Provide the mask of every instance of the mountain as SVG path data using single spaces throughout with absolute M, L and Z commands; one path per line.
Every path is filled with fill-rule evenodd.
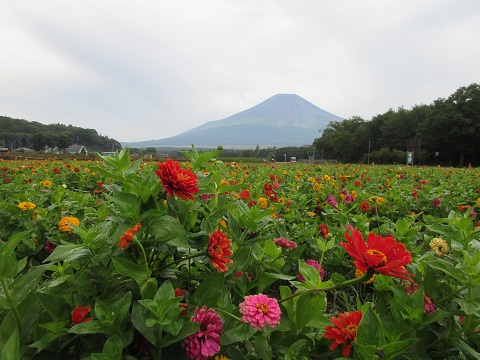
M 220 145 L 226 147 L 278 146 L 276 147 L 311 145 L 315 138 L 320 136 L 319 131 L 325 128 L 330 121 L 342 121 L 344 119 L 321 109 L 296 94 L 277 94 L 255 106 L 221 120 L 211 121 L 175 136 L 163 139 L 140 142 L 122 143 L 123 146 L 140 147 L 180 146 L 213 147 Z

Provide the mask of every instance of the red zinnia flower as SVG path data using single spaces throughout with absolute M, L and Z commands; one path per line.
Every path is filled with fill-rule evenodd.
M 205 305 L 201 308 L 196 308 L 194 314 L 191 319 L 192 322 L 200 323 L 200 327 L 197 332 L 185 338 L 182 344 L 186 349 L 186 355 L 189 359 L 202 360 L 206 360 L 216 354 L 220 349 L 220 338 L 223 328 L 223 324 L 221 319 L 217 312 L 213 309 L 208 309 Z
M 361 209 L 365 211 L 369 211 L 370 209 L 370 204 L 368 202 L 364 201 L 360 204 Z
M 366 244 L 362 235 L 358 230 L 353 230 L 350 235 L 347 231 L 344 235 L 348 243 L 339 243 L 354 259 L 354 263 L 357 268 L 364 273 L 370 268 L 376 272 L 385 275 L 395 277 L 413 282 L 405 266 L 411 262 L 412 258 L 410 252 L 408 252 L 403 244 L 396 241 L 393 237 L 389 236 L 384 238 L 373 233 L 369 233 Z
M 194 200 L 194 195 L 200 190 L 197 188 L 198 180 L 197 175 L 188 170 L 181 168 L 179 163 L 168 158 L 164 163 L 158 163 L 159 170 L 154 171 L 159 176 L 162 183 L 169 196 L 173 198 L 175 195 L 185 200 L 189 199 Z
M 220 272 L 227 272 L 228 270 L 227 264 L 233 263 L 233 261 L 227 257 L 232 255 L 230 238 L 228 240 L 227 234 L 222 231 L 216 228 L 213 234 L 208 235 L 210 236 L 208 247 L 208 256 L 214 267 Z
M 326 331 L 324 335 L 325 338 L 335 340 L 330 346 L 330 350 L 334 350 L 337 346 L 343 343 L 347 343 L 346 344 L 342 351 L 343 357 L 348 357 L 351 347 L 351 343 L 356 341 L 356 334 L 359 322 L 361 321 L 363 313 L 358 309 L 357 311 L 340 313 L 338 317 L 334 317 L 330 318 L 330 322 L 336 326 L 326 326 L 325 329 Z
M 329 230 L 326 224 L 324 223 L 322 223 L 322 224 L 318 226 L 318 229 L 323 238 L 326 238 L 329 233 Z
M 93 317 L 85 318 L 85 317 L 88 313 L 90 311 L 90 307 L 86 306 L 85 307 L 79 306 L 77 306 L 71 313 L 72 324 L 75 325 L 83 322 L 87 322 L 93 319 L 91 318 Z
M 248 200 L 250 196 L 250 192 L 248 190 L 244 189 L 240 192 L 240 197 L 244 200 Z

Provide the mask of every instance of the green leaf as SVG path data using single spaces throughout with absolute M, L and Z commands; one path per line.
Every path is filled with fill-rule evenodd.
M 393 359 L 404 352 L 418 341 L 419 340 L 414 338 L 411 338 L 400 341 L 394 342 L 389 343 L 386 345 L 379 347 L 379 350 L 377 350 L 377 354 L 380 350 L 383 351 L 384 356 L 383 359 Z
M 133 219 L 138 219 L 140 212 L 141 203 L 141 199 L 138 195 L 125 192 L 117 192 L 111 198 L 113 202 L 117 205 L 119 213 L 123 214 L 125 217 Z
M 11 360 L 20 360 L 21 356 L 20 349 L 20 338 L 18 328 L 15 326 L 11 331 L 11 335 L 8 339 L 3 348 L 0 355 L 0 359 Z
M 24 231 L 22 232 L 16 233 L 12 235 L 4 245 L 4 246 L 0 247 L 0 254 L 6 255 L 7 256 L 13 254 L 17 245 L 23 240 L 26 240 L 29 236 L 30 231 Z
M 103 325 L 100 321 L 96 320 L 91 320 L 91 321 L 79 323 L 70 328 L 68 332 L 70 333 L 77 334 L 89 334 L 104 333 L 108 334 L 111 333 L 111 328 L 112 327 Z
M 40 279 L 48 267 L 48 265 L 42 265 L 34 267 L 30 272 L 29 271 L 26 275 L 16 278 L 20 280 L 14 283 L 13 290 L 13 301 L 16 306 L 20 305 L 22 303 L 32 290 L 36 288 Z
M 197 306 L 201 306 L 205 305 L 215 307 L 218 300 L 219 300 L 221 293 L 221 289 L 224 283 L 224 274 L 222 273 L 214 272 L 202 281 L 195 291 L 193 295 L 193 301 Z
M 317 270 L 312 266 L 307 264 L 300 260 L 299 265 L 299 271 L 303 277 L 304 277 L 305 281 L 304 283 L 307 288 L 317 288 L 321 287 L 322 282 L 319 274 Z
M 226 346 L 232 344 L 241 342 L 251 338 L 258 330 L 249 325 L 251 324 L 242 323 L 235 327 L 231 328 L 221 334 L 221 342 L 222 346 Z
M 50 255 L 44 261 L 44 263 L 48 262 L 63 261 L 68 261 L 70 262 L 86 256 L 92 256 L 92 252 L 83 245 L 70 244 L 68 245 L 58 245 Z
M 449 343 L 453 345 L 455 347 L 459 349 L 464 353 L 469 355 L 470 356 L 475 359 L 480 360 L 480 353 L 478 352 L 469 345 L 462 340 L 456 337 L 453 337 L 449 339 Z
M 130 261 L 126 259 L 117 257 L 113 257 L 112 262 L 115 268 L 119 273 L 123 275 L 131 278 L 135 280 L 135 281 L 140 287 L 145 284 L 148 280 L 149 274 L 146 273 L 146 268 Z
M 259 336 L 255 336 L 255 348 L 258 355 L 264 360 L 271 360 L 273 355 L 272 350 L 267 339 L 263 336 L 261 335 L 257 335 Z
M 161 217 L 149 218 L 148 221 L 147 232 L 153 237 L 155 241 L 162 243 L 168 243 L 171 245 L 178 247 L 189 247 L 187 235 L 185 229 L 180 222 L 171 216 L 166 215 Z
M 133 305 L 131 319 L 134 326 L 149 342 L 158 348 L 160 344 L 160 339 L 158 338 L 159 332 L 159 328 L 157 324 L 152 327 L 147 326 L 147 318 L 148 310 L 139 303 L 134 303 Z
M 295 276 L 287 275 L 279 273 L 264 272 L 257 280 L 257 292 L 261 292 L 266 288 L 278 280 L 291 280 L 295 278 Z
M 357 331 L 357 343 L 364 345 L 373 345 L 377 347 L 381 346 L 385 344 L 385 338 L 382 325 L 378 317 L 369 306 L 363 314 L 362 319 L 359 324 Z
M 112 356 L 116 359 L 121 359 L 124 346 L 122 339 L 118 335 L 114 335 L 110 337 L 109 337 L 105 343 L 103 350 L 103 353 Z
M 312 318 L 313 314 L 321 313 L 325 311 L 327 303 L 326 300 L 326 295 L 324 292 L 316 293 L 309 291 L 305 292 L 301 295 L 296 303 L 296 326 L 299 330 L 306 326 Z
M 427 266 L 428 266 L 436 270 L 439 270 L 443 272 L 459 282 L 463 284 L 467 284 L 469 280 L 467 275 L 462 271 L 454 267 L 450 264 L 444 261 L 440 260 L 432 260 L 427 262 Z
M 7 279 L 12 278 L 16 275 L 17 271 L 17 263 L 15 254 L 6 255 L 4 254 L 0 254 L 0 280 L 4 280 Z

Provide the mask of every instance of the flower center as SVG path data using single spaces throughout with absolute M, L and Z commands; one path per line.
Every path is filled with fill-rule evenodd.
M 259 303 L 256 305 L 257 309 L 261 310 L 264 313 L 262 314 L 267 314 L 269 310 L 269 306 L 267 304 Z
M 214 251 L 218 254 L 222 255 L 223 253 L 223 248 L 221 246 L 217 245 L 216 244 L 213 248 Z
M 367 262 L 368 267 L 373 268 L 384 265 L 387 261 L 387 258 L 385 254 L 375 249 L 368 249 L 365 253 L 365 258 Z
M 349 324 L 344 328 L 342 332 L 345 334 L 345 339 L 348 340 L 352 341 L 356 341 L 356 333 L 358 326 L 353 324 Z

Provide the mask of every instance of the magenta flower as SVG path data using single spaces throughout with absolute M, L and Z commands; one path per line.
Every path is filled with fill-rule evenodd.
M 325 269 L 321 268 L 319 263 L 315 260 L 311 259 L 304 261 L 304 263 L 314 267 L 318 272 L 320 266 L 320 276 L 321 280 L 323 280 L 324 276 L 324 270 Z M 305 282 L 305 280 L 301 273 L 298 273 L 297 278 L 300 282 Z
M 437 198 L 436 198 L 432 200 L 432 206 L 437 207 L 441 206 L 440 205 L 440 200 Z
M 242 320 L 261 331 L 267 324 L 273 329 L 280 321 L 281 310 L 276 299 L 270 298 L 263 294 L 258 294 L 256 295 L 252 295 L 246 296 L 244 302 L 240 303 L 240 311 L 243 315 Z
M 345 204 L 349 204 L 355 201 L 354 197 L 350 194 L 346 194 L 344 197 L 344 202 Z
M 295 248 L 297 247 L 297 243 L 293 241 L 287 239 L 283 237 L 279 237 L 281 238 L 276 238 L 274 241 L 276 245 L 282 248 L 290 249 Z
M 327 199 L 327 203 L 332 206 L 332 207 L 337 208 L 337 202 L 335 196 L 331 195 L 329 195 Z
M 201 308 L 196 307 L 195 312 L 190 321 L 200 323 L 200 327 L 198 331 L 184 339 L 182 344 L 186 349 L 186 356 L 191 359 L 198 360 L 206 360 L 216 354 L 220 349 L 220 336 L 222 332 L 223 324 L 221 318 L 215 310 L 209 309 L 205 305 Z

